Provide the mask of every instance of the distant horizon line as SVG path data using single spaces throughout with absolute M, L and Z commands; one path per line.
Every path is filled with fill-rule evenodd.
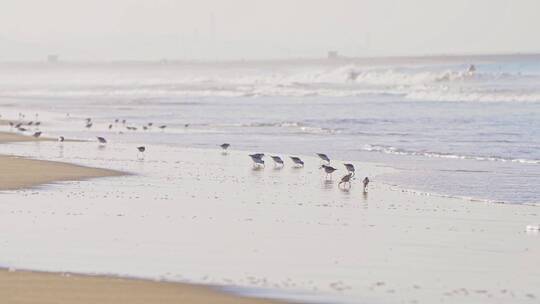
M 41 60 L 4 60 L 0 59 L 0 64 L 45 64 L 52 65 L 75 64 L 129 64 L 140 63 L 183 64 L 216 64 L 239 63 L 263 63 L 280 62 L 303 61 L 307 62 L 324 61 L 328 62 L 347 61 L 369 61 L 398 60 L 455 59 L 465 59 L 470 58 L 485 59 L 497 57 L 514 57 L 518 56 L 531 57 L 540 57 L 540 51 L 535 52 L 512 52 L 490 53 L 441 53 L 418 55 L 387 55 L 353 56 L 339 55 L 333 58 L 328 57 L 285 57 L 249 59 L 242 58 L 234 59 L 191 59 L 169 58 L 164 57 L 159 59 L 116 59 L 82 60 L 72 59 L 62 60 L 61 54 L 48 54 Z M 51 55 L 58 56 L 58 61 L 51 62 L 46 59 Z

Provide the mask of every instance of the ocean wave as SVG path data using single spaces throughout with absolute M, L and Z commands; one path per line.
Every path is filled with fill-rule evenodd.
M 71 74 L 62 74 L 30 80 L 21 79 L 17 82 L 8 78 L 1 80 L 0 96 L 7 97 L 78 98 L 115 97 L 139 98 L 150 97 L 243 97 L 250 98 L 279 96 L 298 97 L 343 97 L 375 95 L 380 96 L 404 96 L 403 100 L 485 102 L 540 102 L 540 75 L 506 71 L 502 72 L 478 69 L 475 73 L 466 72 L 466 67 L 458 65 L 447 67 L 372 67 L 351 64 L 340 66 L 307 66 L 286 68 L 270 71 L 266 69 L 240 70 L 229 71 L 218 68 L 205 70 L 183 71 L 171 71 L 166 76 L 146 75 L 144 72 L 126 75 L 121 74 L 122 78 L 115 74 L 82 75 L 73 78 Z
M 288 121 L 281 122 L 260 122 L 238 123 L 205 124 L 201 126 L 213 128 L 277 128 L 290 129 L 293 133 L 316 134 L 336 134 L 341 132 L 340 130 L 334 129 L 315 126 L 307 124 L 302 122 Z
M 526 164 L 540 164 L 540 160 L 531 159 L 515 158 L 508 158 L 493 156 L 481 156 L 463 155 L 437 152 L 415 151 L 408 150 L 396 148 L 397 147 L 378 145 L 368 145 L 363 146 L 362 151 L 377 152 L 388 154 L 400 155 L 413 156 L 420 156 L 432 158 L 460 159 L 465 160 L 491 161 L 502 162 L 508 162 Z

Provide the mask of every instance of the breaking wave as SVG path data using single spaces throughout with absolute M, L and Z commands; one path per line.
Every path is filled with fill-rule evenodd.
M 377 152 L 388 154 L 400 155 L 413 156 L 420 156 L 432 158 L 460 159 L 466 160 L 489 161 L 504 162 L 508 162 L 526 164 L 540 164 L 540 160 L 531 159 L 515 158 L 506 158 L 494 156 L 483 156 L 461 155 L 456 154 L 435 152 L 425 151 L 416 151 L 401 149 L 392 146 L 372 145 L 367 145 L 363 146 L 362 151 Z
M 380 95 L 401 96 L 408 100 L 429 101 L 498 102 L 540 102 L 540 73 L 529 72 L 525 73 L 518 70 L 499 70 L 491 65 L 479 66 L 477 72 L 467 72 L 467 66 L 460 65 L 428 66 L 397 66 L 381 67 L 350 64 L 328 66 L 322 63 L 318 65 L 295 65 L 271 69 L 263 65 L 249 68 L 216 66 L 212 68 L 192 67 L 186 69 L 155 67 L 147 67 L 136 74 L 132 70 L 114 73 L 80 70 L 78 77 L 64 71 L 47 70 L 45 75 L 37 74 L 22 75 L 14 79 L 11 74 L 0 75 L 0 97 L 54 98 L 91 98 L 108 97 L 131 98 L 170 97 L 247 97 L 251 98 L 273 96 L 310 97 L 314 96 L 343 97 Z

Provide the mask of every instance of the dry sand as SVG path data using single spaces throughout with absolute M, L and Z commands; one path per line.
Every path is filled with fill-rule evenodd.
M 19 271 L 11 272 L 4 270 L 0 272 L 0 303 L 7 304 L 90 304 L 151 304 L 188 303 L 192 304 L 205 303 L 256 303 L 278 303 L 269 300 L 245 298 L 226 294 L 203 286 L 175 283 L 169 283 L 129 279 L 91 276 L 71 275 L 65 275 L 50 273 L 24 272 Z

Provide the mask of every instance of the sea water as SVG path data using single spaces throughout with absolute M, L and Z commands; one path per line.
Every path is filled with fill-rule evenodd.
M 42 120 L 44 135 L 89 139 L 102 135 L 113 141 L 145 145 L 158 144 L 214 149 L 223 142 L 231 143 L 233 149 L 270 152 L 283 155 L 325 153 L 336 159 L 367 161 L 398 169 L 397 173 L 380 176 L 379 181 L 419 191 L 491 201 L 534 204 L 540 202 L 540 56 L 531 55 L 496 56 L 269 61 L 265 62 L 165 62 L 67 63 L 51 64 L 29 63 L 5 63 L 0 65 L 0 113 L 3 119 L 16 120 L 20 112 L 27 120 Z M 85 128 L 84 118 L 92 118 L 94 125 L 91 129 Z M 155 132 L 158 125 L 168 125 L 163 132 Z M 145 132 L 142 125 L 155 124 Z M 136 131 L 127 131 L 126 126 L 137 127 Z M 472 63 L 476 71 L 467 71 Z

